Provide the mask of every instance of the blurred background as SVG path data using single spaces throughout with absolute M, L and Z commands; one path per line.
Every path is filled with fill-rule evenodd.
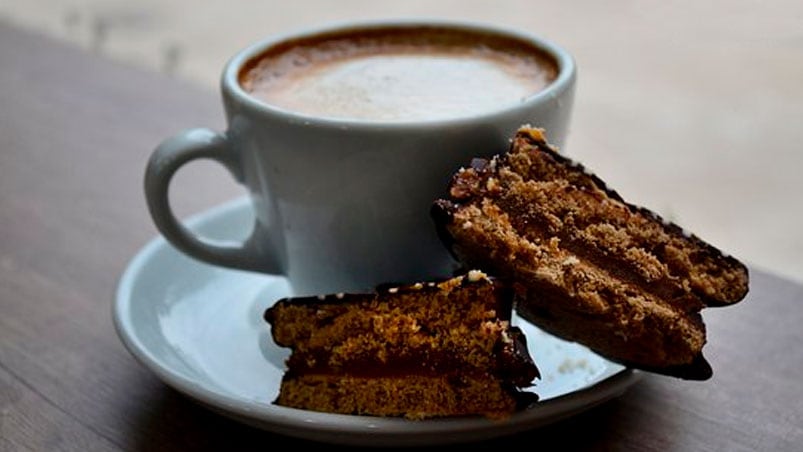
M 247 44 L 273 34 L 335 21 L 421 16 L 476 20 L 528 30 L 561 44 L 574 55 L 580 71 L 573 124 L 564 152 L 588 165 L 626 199 L 651 208 L 753 266 L 803 282 L 803 123 L 803 4 L 800 0 L 754 1 L 566 1 L 510 0 L 482 1 L 412 0 L 391 2 L 360 0 L 321 1 L 295 0 L 290 2 L 234 0 L 211 2 L 184 0 L 0 0 L 0 21 L 42 33 L 105 57 L 205 87 L 216 97 L 219 74 L 227 59 Z

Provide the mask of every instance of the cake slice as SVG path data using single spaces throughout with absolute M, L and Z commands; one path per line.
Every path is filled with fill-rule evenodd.
M 705 307 L 729 305 L 742 299 L 748 291 L 748 271 L 741 262 L 648 210 L 628 203 L 582 166 L 561 155 L 548 144 L 542 130 L 523 126 L 516 134 L 507 153 L 488 160 L 475 160 L 470 168 L 461 169 L 451 180 L 448 199 L 436 200 L 431 211 L 442 237 L 455 256 L 468 267 L 481 269 L 510 283 L 516 292 L 516 311 L 524 318 L 557 336 L 581 343 L 604 357 L 638 368 L 689 379 L 708 379 L 713 371 L 701 353 L 707 337 L 700 311 Z
M 444 281 L 381 287 L 375 293 L 334 295 L 280 300 L 265 312 L 265 319 L 270 324 L 274 343 L 291 349 L 276 405 L 333 413 L 404 417 L 412 419 L 452 416 L 484 416 L 492 418 L 504 417 L 536 400 L 535 394 L 520 391 L 538 377 L 538 370 L 529 355 L 522 332 L 509 324 L 512 311 L 512 290 L 473 270 L 465 275 Z

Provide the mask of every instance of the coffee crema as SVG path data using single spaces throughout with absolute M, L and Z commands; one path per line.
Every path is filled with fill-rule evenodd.
M 442 28 L 401 28 L 362 30 L 319 35 L 287 42 L 270 48 L 246 64 L 240 71 L 239 80 L 244 90 L 264 102 L 297 113 L 330 118 L 388 121 L 409 121 L 457 118 L 491 112 L 519 103 L 547 87 L 557 77 L 557 64 L 544 52 L 528 42 L 501 35 Z

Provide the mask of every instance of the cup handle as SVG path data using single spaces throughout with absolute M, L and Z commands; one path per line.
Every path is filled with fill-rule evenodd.
M 173 213 L 169 203 L 168 190 L 172 177 L 181 166 L 193 160 L 207 158 L 215 161 L 226 167 L 238 181 L 242 182 L 242 173 L 236 153 L 229 149 L 226 135 L 204 128 L 197 128 L 184 131 L 162 142 L 152 153 L 146 168 L 144 183 L 146 199 L 150 213 L 158 229 L 169 242 L 188 255 L 211 264 L 246 270 L 275 274 L 283 273 L 277 252 L 262 245 L 253 232 L 250 238 L 239 244 L 231 245 L 215 244 L 196 235 L 181 224 Z

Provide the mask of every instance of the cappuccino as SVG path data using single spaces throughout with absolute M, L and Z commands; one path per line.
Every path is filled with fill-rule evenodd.
M 215 265 L 286 277 L 294 295 L 367 291 L 389 281 L 419 281 L 445 278 L 453 274 L 456 263 L 440 239 L 429 213 L 433 200 L 441 198 L 454 171 L 477 157 L 489 157 L 508 149 L 507 139 L 526 122 L 548 130 L 551 142 L 562 146 L 567 134 L 577 74 L 572 56 L 559 46 L 527 33 L 478 24 L 421 20 L 354 22 L 268 38 L 233 55 L 223 70 L 221 93 L 228 125 L 225 132 L 193 127 L 165 140 L 151 155 L 144 179 L 149 211 L 161 233 L 185 254 Z M 247 188 L 252 202 L 254 225 L 250 236 L 238 243 L 209 242 L 181 224 L 169 204 L 170 181 L 182 166 L 198 159 L 212 159 L 224 166 Z M 426 118 L 460 118 L 453 120 L 430 120 Z
M 293 112 L 328 118 L 387 121 L 415 121 L 457 118 L 493 112 L 520 103 L 548 86 L 557 77 L 558 65 L 541 50 L 526 42 L 509 37 L 465 30 L 448 30 L 422 27 L 332 33 L 286 42 L 268 49 L 245 65 L 238 76 L 244 90 L 265 103 Z

